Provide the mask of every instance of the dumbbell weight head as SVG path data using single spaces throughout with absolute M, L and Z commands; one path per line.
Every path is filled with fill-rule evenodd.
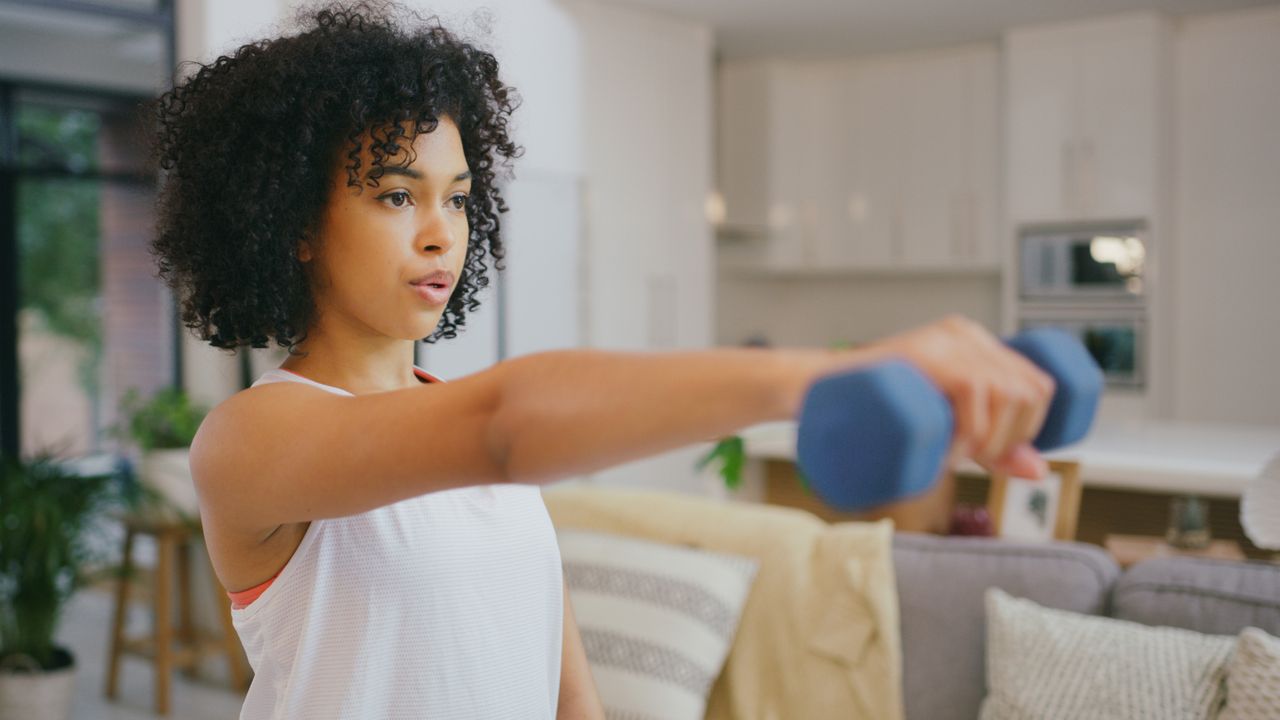
M 876 506 L 925 492 L 934 480 L 948 450 L 953 431 L 952 409 L 941 392 L 916 366 L 904 360 L 892 360 L 856 371 L 829 375 L 811 384 L 804 402 L 797 435 L 797 460 L 810 488 L 830 507 L 845 511 Z
M 1006 341 L 1007 345 L 1025 356 L 1054 379 L 1056 388 L 1044 422 L 1033 444 L 1038 450 L 1049 450 L 1065 446 L 1082 440 L 1091 428 L 1105 384 L 1105 379 L 1100 367 L 1081 342 L 1073 335 L 1059 328 L 1044 327 L 1022 331 Z
M 866 368 L 825 376 L 810 386 L 802 408 L 797 437 L 797 461 L 812 490 L 830 507 L 846 511 L 875 507 L 923 493 L 939 477 L 953 437 L 954 423 L 951 406 L 939 388 L 906 360 L 891 360 Z M 1056 387 L 1045 421 L 1033 444 L 1042 451 L 1080 441 L 1090 429 L 1103 388 L 1103 376 L 1095 361 L 1075 337 L 1058 328 L 1037 328 L 1014 335 L 1007 343 L 1055 379 Z

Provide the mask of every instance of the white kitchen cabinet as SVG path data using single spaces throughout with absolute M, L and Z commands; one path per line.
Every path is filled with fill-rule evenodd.
M 1006 157 L 1008 215 L 1014 223 L 1079 219 L 1150 218 L 1157 212 L 1163 112 L 1167 83 L 1168 21 L 1152 12 L 1077 22 L 1011 30 L 1005 37 L 1005 68 L 1008 151 Z
M 902 157 L 902 261 L 909 266 L 933 266 L 950 264 L 997 264 L 999 257 L 994 251 L 995 227 L 994 201 L 999 187 L 995 159 L 998 148 L 997 54 L 991 47 L 920 55 L 905 62 L 902 90 L 906 100 L 903 116 Z
M 883 265 L 920 268 L 994 266 L 999 262 L 996 228 L 996 200 L 999 190 L 998 167 L 998 56 L 994 47 L 976 46 L 963 48 L 885 56 L 851 63 L 847 76 L 851 109 L 848 204 L 853 265 Z
M 765 238 L 759 262 L 780 268 L 919 269 L 994 267 L 1000 262 L 997 223 L 999 131 L 998 54 L 995 46 L 982 46 L 821 62 L 762 61 L 723 64 L 720 75 L 719 185 L 727 206 L 724 229 L 736 234 L 758 233 Z
M 773 150 L 770 131 L 771 90 L 776 84 L 777 68 L 766 62 L 721 63 L 717 76 L 716 126 L 717 130 L 717 184 L 724 201 L 725 212 L 723 226 L 729 229 L 763 231 L 767 226 L 769 195 L 769 166 Z
M 1004 256 L 1003 229 L 1000 212 L 1003 189 L 1001 178 L 1002 141 L 1000 103 L 999 50 L 993 46 L 985 46 L 974 50 L 967 66 L 967 102 L 963 106 L 968 122 L 963 134 L 965 153 L 963 161 L 967 169 L 964 182 L 955 190 L 955 226 L 960 228 L 957 238 L 959 262 L 965 265 L 986 268 L 1001 266 Z
M 761 253 L 760 262 L 793 268 L 816 261 L 817 229 L 815 179 L 831 171 L 818 168 L 821 145 L 812 139 L 819 133 L 831 137 L 834 131 L 821 129 L 837 124 L 831 100 L 825 100 L 816 73 L 801 71 L 801 65 L 780 61 L 755 61 L 723 64 L 719 73 L 717 116 L 718 138 L 717 178 L 726 211 L 719 232 L 739 239 L 750 238 Z
M 824 260 L 819 242 L 831 240 L 828 233 L 819 231 L 818 204 L 824 190 L 823 183 L 834 170 L 826 145 L 834 136 L 839 125 L 828 89 L 823 84 L 823 75 L 807 66 L 779 63 L 773 66 L 770 73 L 769 142 L 763 149 L 769 155 L 767 220 L 770 242 L 770 258 L 790 266 L 807 266 Z
M 904 164 L 901 149 L 905 143 L 902 116 L 905 99 L 902 89 L 903 68 L 899 63 L 874 62 L 852 63 L 843 76 L 847 92 L 843 98 L 850 121 L 847 131 L 848 143 L 843 157 L 844 177 L 833 178 L 835 184 L 847 193 L 844 216 L 838 216 L 843 242 L 834 252 L 833 263 L 838 265 L 865 266 L 890 266 L 901 262 L 902 252 Z

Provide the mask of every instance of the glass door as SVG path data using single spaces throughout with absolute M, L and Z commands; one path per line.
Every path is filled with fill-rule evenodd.
M 172 381 L 172 328 L 170 295 L 156 276 L 148 247 L 153 224 L 154 182 L 145 171 L 145 149 L 141 140 L 140 98 L 106 98 L 59 91 L 14 91 L 11 115 L 16 133 L 16 167 L 11 171 L 17 263 L 16 323 L 21 453 L 26 456 L 46 449 L 68 457 L 114 449 L 119 445 L 108 431 L 117 420 L 119 401 L 131 387 L 145 394 Z

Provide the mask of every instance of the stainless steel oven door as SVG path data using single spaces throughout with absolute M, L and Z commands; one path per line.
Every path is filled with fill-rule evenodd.
M 1141 303 L 1145 294 L 1145 272 L 1148 243 L 1140 225 L 1081 225 L 1066 226 L 1028 227 L 1020 230 L 1018 243 L 1019 255 L 1018 264 L 1019 292 L 1022 299 L 1031 301 Z
M 1068 308 L 1036 309 L 1023 307 L 1019 321 L 1019 329 L 1049 326 L 1063 328 L 1077 336 L 1101 367 L 1108 387 L 1141 389 L 1145 386 L 1147 370 L 1147 330 L 1145 317 L 1141 310 L 1122 308 Z

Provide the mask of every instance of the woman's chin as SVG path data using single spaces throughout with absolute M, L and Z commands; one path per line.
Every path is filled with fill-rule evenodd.
M 429 322 L 424 322 L 422 318 L 415 318 L 413 322 L 409 323 L 403 332 L 397 335 L 403 339 L 412 340 L 421 340 L 431 335 L 437 329 L 440 319 L 440 315 L 438 314 L 433 318 L 428 318 Z

